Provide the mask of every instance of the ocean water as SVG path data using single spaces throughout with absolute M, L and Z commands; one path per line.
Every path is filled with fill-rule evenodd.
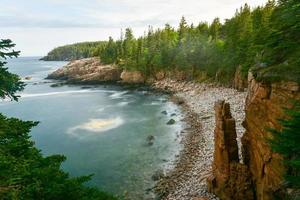
M 153 196 L 146 191 L 155 184 L 150 178 L 157 170 L 170 168 L 181 147 L 178 136 L 184 125 L 181 121 L 182 117 L 180 110 L 177 106 L 167 100 L 166 96 L 152 93 L 148 91 L 127 90 L 117 86 L 95 86 L 67 85 L 60 87 L 51 87 L 56 81 L 43 79 L 51 72 L 67 63 L 65 62 L 51 62 L 39 61 L 37 57 L 26 57 L 8 60 L 7 66 L 11 72 L 18 74 L 23 78 L 30 76 L 30 80 L 24 80 L 28 86 L 20 94 L 19 102 L 5 101 L 0 101 L 0 112 L 10 117 L 16 117 L 26 120 L 40 121 L 39 125 L 31 130 L 32 139 L 44 155 L 63 154 L 68 157 L 62 167 L 73 176 L 95 174 L 89 184 L 118 195 L 126 195 L 131 199 L 143 199 Z M 148 145 L 146 138 L 151 135 L 155 137 L 153 145 Z M 165 124 L 172 118 L 177 122 L 173 125 Z M 167 110 L 167 115 L 160 113 Z

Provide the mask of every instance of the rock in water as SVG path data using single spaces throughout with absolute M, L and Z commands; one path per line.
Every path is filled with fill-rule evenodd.
M 153 135 L 149 135 L 147 138 L 147 143 L 149 146 L 153 145 L 155 137 Z
M 163 170 L 159 169 L 161 170 L 158 170 L 153 174 L 151 178 L 152 178 L 153 181 L 157 181 L 162 178 L 164 177 L 164 173 Z
M 161 113 L 165 115 L 167 115 L 167 111 L 162 111 Z
M 170 119 L 167 123 L 167 125 L 171 125 L 175 124 L 176 121 L 174 119 Z

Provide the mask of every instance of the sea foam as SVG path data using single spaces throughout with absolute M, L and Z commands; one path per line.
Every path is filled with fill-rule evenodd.
M 81 132 L 80 131 L 80 130 L 84 130 L 89 132 L 98 133 L 104 132 L 118 127 L 122 125 L 124 122 L 122 118 L 118 117 L 114 118 L 104 119 L 89 119 L 89 121 L 74 127 L 70 128 L 67 132 L 67 133 L 81 138 L 83 133 Z
M 22 98 L 39 97 L 46 96 L 63 95 L 68 94 L 72 94 L 89 93 L 95 93 L 104 92 L 100 90 L 72 90 L 70 91 L 55 92 L 41 93 L 35 93 L 31 94 L 23 93 L 19 94 Z

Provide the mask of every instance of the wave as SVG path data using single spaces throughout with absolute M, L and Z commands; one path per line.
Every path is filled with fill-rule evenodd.
M 153 106 L 162 105 L 162 102 L 156 101 L 154 101 L 150 103 L 146 103 L 143 105 L 148 106 Z
M 119 102 L 117 105 L 117 106 L 122 107 L 127 105 L 133 102 L 128 101 L 130 102 L 124 101 L 126 102 Z
M 105 91 L 97 90 L 73 90 L 69 91 L 55 92 L 42 93 L 28 94 L 27 93 L 19 94 L 22 98 L 37 97 L 50 96 L 59 95 L 72 94 L 89 93 L 96 93 L 103 92 Z
M 123 91 L 121 92 L 116 92 L 108 97 L 112 97 L 110 98 L 115 99 L 123 98 L 121 97 L 129 91 Z
M 78 131 L 80 130 L 84 130 L 89 132 L 98 133 L 104 132 L 118 127 L 122 125 L 124 122 L 122 118 L 118 117 L 114 118 L 104 119 L 89 119 L 89 121 L 74 127 L 68 129 L 67 133 L 80 138 L 84 138 L 89 135 L 81 135 L 84 133 Z

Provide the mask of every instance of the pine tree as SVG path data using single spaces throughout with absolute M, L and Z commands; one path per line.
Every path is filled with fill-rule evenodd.
M 187 31 L 188 27 L 185 17 L 183 16 L 180 21 L 178 32 L 179 37 L 179 41 L 180 43 L 183 38 L 184 38 Z
M 14 50 L 10 51 L 11 48 L 15 47 L 15 43 L 14 45 L 11 40 L 7 39 L 4 39 L 0 40 L 0 98 L 9 98 L 13 100 L 17 100 L 19 98 L 16 94 L 16 92 L 20 91 L 24 88 L 25 84 L 19 80 L 21 79 L 16 75 L 9 72 L 8 73 L 8 69 L 3 66 L 7 63 L 3 60 L 5 60 L 8 58 L 16 57 L 18 56 L 20 52 Z
M 270 131 L 272 132 L 274 137 L 271 141 L 271 146 L 273 151 L 278 153 L 282 155 L 284 159 L 284 163 L 287 168 L 285 176 L 286 180 L 290 187 L 300 189 L 300 133 L 300 102 L 296 102 L 294 106 L 290 109 L 286 109 L 287 118 L 279 120 L 279 121 L 282 126 L 282 130 L 271 129 Z
M 209 29 L 209 32 L 212 38 L 212 40 L 216 41 L 220 36 L 220 33 L 222 25 L 220 22 L 219 18 L 215 18 L 212 23 Z
M 44 157 L 40 151 L 34 147 L 34 142 L 30 140 L 29 131 L 39 123 L 30 121 L 24 121 L 14 118 L 7 118 L 0 113 L 0 199 L 6 200 L 33 199 L 42 199 L 46 200 L 61 199 L 66 199 L 79 200 L 86 199 L 97 200 L 115 200 L 116 198 L 111 195 L 94 188 L 84 186 L 84 183 L 91 179 L 91 175 L 71 178 L 68 173 L 64 172 L 61 168 L 61 164 L 66 158 L 61 155 L 55 155 Z M 11 50 L 15 45 L 9 39 L 0 41 L 0 99 L 9 98 L 13 100 L 18 100 L 18 97 L 15 93 L 22 90 L 24 85 L 18 76 L 7 71 L 7 68 L 4 67 L 5 63 L 2 59 L 6 59 L 10 57 L 17 57 L 20 52 Z

